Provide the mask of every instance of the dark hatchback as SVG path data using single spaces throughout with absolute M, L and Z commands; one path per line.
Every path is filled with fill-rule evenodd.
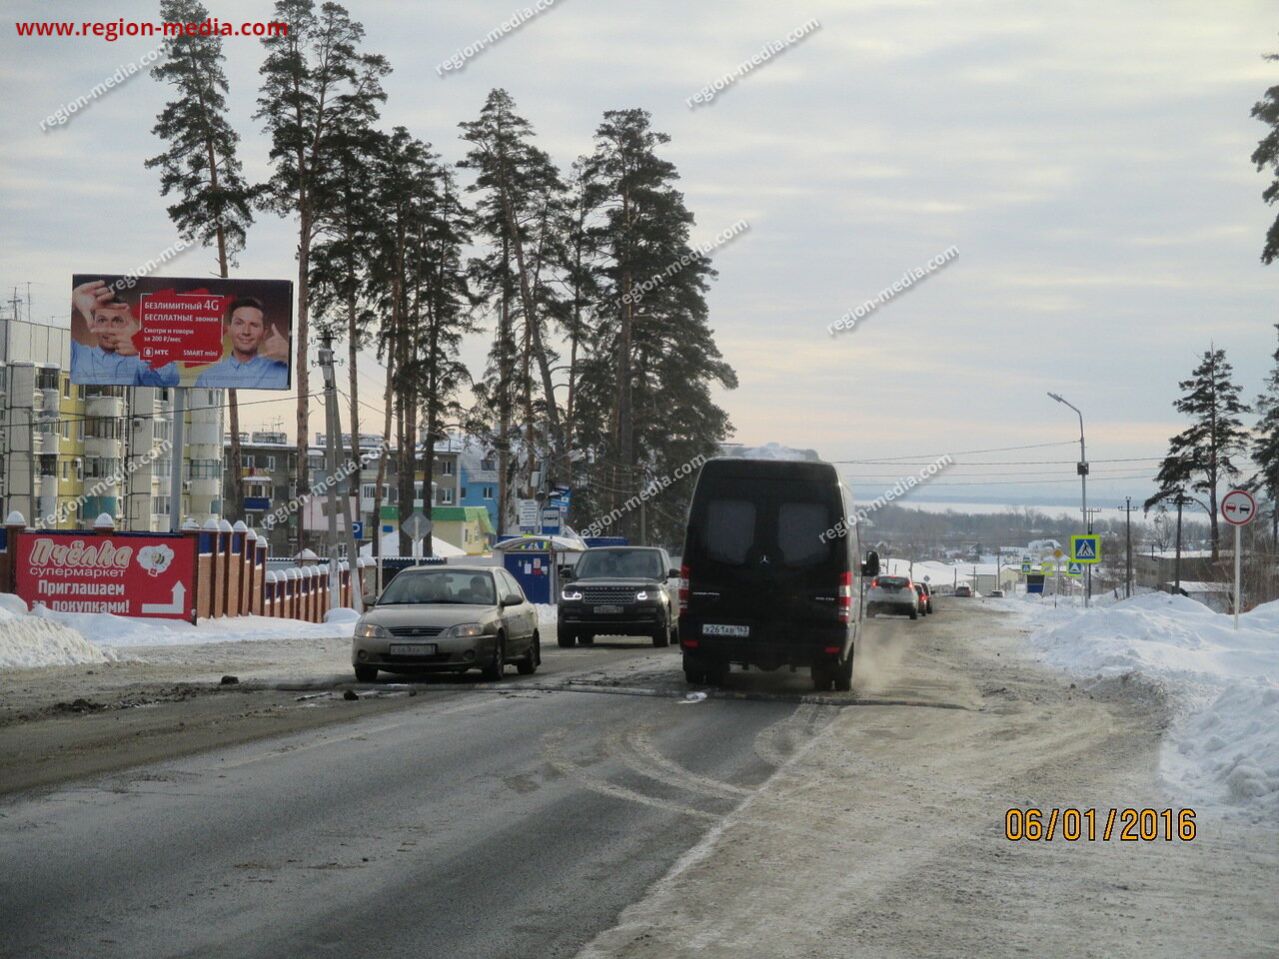
M 767 670 L 809 668 L 815 690 L 850 690 L 860 615 L 859 593 L 861 568 L 855 516 L 848 492 L 831 464 L 817 461 L 778 461 L 727 458 L 708 461 L 701 469 L 691 504 L 682 561 L 679 628 L 685 675 L 690 683 L 722 684 L 732 664 Z
M 644 547 L 596 547 L 582 553 L 567 583 L 562 587 L 558 602 L 557 635 L 559 646 L 590 645 L 597 635 L 634 635 L 651 637 L 653 647 L 664 647 L 677 640 L 678 588 L 676 581 L 678 570 L 672 569 L 669 555 L 663 549 Z

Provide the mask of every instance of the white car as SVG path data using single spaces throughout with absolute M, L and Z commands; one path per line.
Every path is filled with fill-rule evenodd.
M 872 579 L 866 597 L 866 612 L 869 617 L 881 612 L 908 615 L 912 619 L 917 619 L 919 615 L 919 605 L 918 596 L 913 582 L 909 577 L 881 575 Z

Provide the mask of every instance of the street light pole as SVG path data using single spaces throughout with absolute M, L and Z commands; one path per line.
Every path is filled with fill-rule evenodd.
M 1087 505 L 1086 481 L 1089 469 L 1086 454 L 1083 417 L 1080 410 L 1060 395 L 1050 391 L 1047 395 L 1051 398 L 1075 411 L 1078 417 L 1080 426 L 1080 443 L 1081 451 L 1077 471 L 1081 479 L 1081 511 L 1085 532 L 1091 534 L 1091 523 Z M 1091 589 L 1091 563 L 1085 568 L 1085 582 L 1084 603 L 1086 609 L 1089 604 Z

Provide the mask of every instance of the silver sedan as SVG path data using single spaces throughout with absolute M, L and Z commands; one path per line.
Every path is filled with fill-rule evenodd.
M 412 568 L 399 572 L 356 625 L 353 638 L 352 659 L 357 681 L 375 681 L 379 670 L 396 673 L 457 672 L 479 669 L 487 681 L 501 680 L 506 664 L 514 662 L 520 674 L 532 674 L 540 663 L 540 641 L 536 608 L 529 603 L 517 581 L 503 568 L 449 566 Z

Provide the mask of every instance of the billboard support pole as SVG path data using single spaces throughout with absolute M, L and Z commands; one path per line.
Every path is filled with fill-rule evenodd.
M 170 456 L 171 463 L 170 480 L 170 533 L 178 533 L 181 528 L 182 477 L 185 452 L 184 435 L 186 403 L 186 388 L 179 385 L 173 388 L 173 417 Z

